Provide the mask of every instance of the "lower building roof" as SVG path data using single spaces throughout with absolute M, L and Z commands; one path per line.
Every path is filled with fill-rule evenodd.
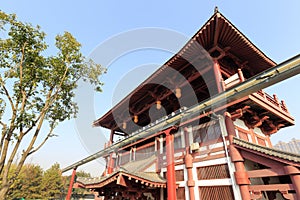
M 287 152 L 273 148 L 268 148 L 270 147 L 263 146 L 256 144 L 234 137 L 233 142 L 237 147 L 238 148 L 242 148 L 245 150 L 250 150 L 252 151 L 261 153 L 265 155 L 275 157 L 284 160 L 289 161 L 300 164 L 300 154 L 290 153 L 292 152 Z

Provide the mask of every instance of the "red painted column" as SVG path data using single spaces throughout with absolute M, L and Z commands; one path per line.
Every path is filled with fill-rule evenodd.
M 74 181 L 76 174 L 76 168 L 74 168 L 72 174 L 70 181 L 70 182 L 67 195 L 66 200 L 70 200 L 71 198 L 72 192 Z
M 246 172 L 244 164 L 244 160 L 239 151 L 234 147 L 233 142 L 233 138 L 236 134 L 235 132 L 235 128 L 232 120 L 230 114 L 226 112 L 225 115 L 225 119 L 226 129 L 228 134 L 230 146 L 229 144 L 229 152 L 231 160 L 234 163 L 236 171 L 234 174 L 236 182 L 239 186 L 241 194 L 243 200 L 249 200 L 251 199 L 248 185 L 252 184 L 251 183 Z
M 237 136 L 236 135 L 235 128 L 233 122 L 231 118 L 231 114 L 227 112 L 225 112 L 225 120 L 227 135 L 228 133 L 229 143 L 232 144 L 233 142 L 233 137 Z
M 297 199 L 300 199 L 300 174 L 296 174 L 294 175 L 290 175 L 290 177 L 294 186 L 294 187 L 296 191 L 296 195 Z
M 245 170 L 244 163 L 241 161 L 237 161 L 239 162 L 234 162 L 235 168 L 236 168 L 236 172 L 234 173 L 236 181 L 239 186 L 241 194 L 243 200 L 249 200 L 251 199 L 249 191 L 248 185 L 250 185 L 250 180 L 249 182 L 248 176 Z
M 190 200 L 195 200 L 195 194 L 194 192 L 195 182 L 193 178 L 193 174 L 192 170 L 193 166 L 193 158 L 191 154 L 190 154 L 188 150 L 186 152 L 185 160 L 185 164 L 187 169 L 188 179 L 187 183 L 189 190 L 189 194 Z
M 244 82 L 245 80 L 244 75 L 243 77 L 243 73 L 241 69 L 238 69 L 238 75 L 241 82 Z
M 110 137 L 110 141 L 109 139 L 110 145 L 114 142 L 113 141 L 115 131 L 113 130 L 111 130 Z
M 223 92 L 224 90 L 223 84 L 222 83 L 222 79 L 220 67 L 219 63 L 216 61 L 214 61 L 214 65 L 213 67 L 215 78 L 217 85 L 218 93 Z
M 290 177 L 292 181 L 294 188 L 296 192 L 296 195 L 297 199 L 300 199 L 300 170 L 297 168 L 293 166 L 285 166 L 284 169 L 287 174 L 291 176 Z
M 174 129 L 172 128 L 168 129 L 163 132 L 166 134 L 166 150 L 167 168 L 167 194 L 168 200 L 176 200 L 176 184 L 175 173 L 174 154 L 174 137 L 171 133 L 171 131 Z
M 113 154 L 115 153 L 111 153 L 109 159 L 107 171 L 107 174 L 111 174 L 113 172 L 115 161 L 114 163 L 114 158 Z

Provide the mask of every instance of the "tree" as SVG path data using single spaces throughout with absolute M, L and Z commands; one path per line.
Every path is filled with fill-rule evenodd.
M 55 164 L 51 166 L 48 170 L 45 171 L 41 184 L 41 190 L 43 198 L 45 199 L 60 198 L 60 195 L 63 189 L 63 177 L 61 176 L 61 172 L 59 164 L 55 163 Z
M 66 32 L 61 35 L 57 35 L 55 45 L 57 49 L 57 55 L 45 56 L 45 51 L 48 47 L 45 41 L 45 33 L 41 31 L 39 26 L 35 27 L 31 24 L 18 21 L 15 15 L 7 14 L 0 10 L 0 29 L 3 33 L 0 42 L 0 66 L 1 70 L 0 79 L 0 125 L 2 128 L 0 139 L 0 200 L 5 199 L 9 189 L 18 175 L 28 156 L 39 150 L 50 137 L 54 136 L 53 131 L 58 123 L 75 117 L 78 110 L 77 105 L 73 98 L 75 94 L 74 92 L 80 79 L 87 81 L 94 85 L 96 91 L 101 91 L 102 84 L 99 78 L 106 70 L 91 60 L 87 60 L 80 51 L 81 45 L 70 33 Z M 18 153 L 22 153 L 18 160 L 14 175 L 10 178 L 8 178 L 10 168 Z M 48 130 L 43 127 L 48 125 Z
M 63 176 L 63 183 L 64 187 L 63 185 L 64 191 L 62 191 L 66 194 L 67 194 L 70 182 L 72 175 L 68 175 L 70 176 Z M 92 193 L 85 189 L 81 188 L 73 188 L 72 196 L 76 195 L 91 194 L 92 194 Z M 91 174 L 81 170 L 81 171 L 76 172 L 76 180 L 78 176 L 79 177 L 91 178 Z
M 41 191 L 41 184 L 43 176 L 43 169 L 38 165 L 29 164 L 25 164 L 22 168 L 18 176 L 14 182 L 14 183 L 10 188 L 8 195 L 8 199 L 15 199 L 23 197 L 23 198 L 28 199 L 37 199 L 42 198 Z M 14 174 L 14 170 L 16 169 L 16 165 L 13 165 L 11 169 L 11 173 L 9 174 Z

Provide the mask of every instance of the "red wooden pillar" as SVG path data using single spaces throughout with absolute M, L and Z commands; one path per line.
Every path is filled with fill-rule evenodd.
M 234 174 L 236 181 L 236 182 L 239 186 L 241 194 L 243 200 L 249 200 L 251 199 L 248 185 L 252 184 L 251 183 L 246 172 L 244 164 L 244 160 L 240 153 L 233 145 L 233 138 L 236 134 L 235 132 L 235 128 L 232 120 L 230 114 L 226 112 L 225 115 L 225 122 L 230 144 L 229 147 L 229 151 L 231 159 L 235 166 L 236 170 Z
M 190 153 L 190 147 L 189 149 L 190 144 L 189 137 L 189 132 L 187 127 L 185 127 L 184 130 L 185 141 L 186 149 L 185 164 L 187 170 L 188 178 L 187 183 L 189 190 L 189 194 L 190 200 L 195 200 L 195 195 L 194 191 L 195 183 L 193 176 L 192 167 L 193 169 L 193 157 Z
M 297 168 L 293 166 L 285 166 L 284 169 L 287 174 L 289 174 L 293 184 L 294 188 L 296 192 L 296 195 L 297 199 L 300 199 L 300 170 Z
M 107 171 L 107 174 L 111 174 L 113 171 L 115 163 L 114 158 L 115 160 L 115 153 L 111 153 L 109 159 Z
M 176 200 L 176 184 L 175 173 L 174 154 L 174 135 L 170 132 L 174 129 L 172 128 L 168 129 L 163 132 L 166 134 L 166 150 L 167 168 L 167 192 L 168 200 Z
M 238 75 L 241 82 L 244 82 L 245 80 L 244 75 L 243 77 L 243 73 L 241 69 L 238 69 Z
M 192 170 L 193 166 L 193 158 L 191 154 L 190 155 L 189 151 L 186 151 L 185 162 L 185 164 L 187 169 L 188 179 L 187 183 L 189 190 L 189 194 L 190 200 L 195 200 L 195 194 L 194 192 L 195 182 L 193 178 L 193 174 Z
M 294 187 L 296 191 L 296 195 L 297 199 L 300 199 L 300 174 L 294 174 L 290 175 L 290 177 L 294 186 Z
M 219 63 L 215 60 L 214 62 L 213 69 L 215 77 L 215 81 L 216 79 L 218 93 L 222 92 L 224 91 L 224 87 L 222 83 L 222 79 L 220 67 Z
M 243 161 L 234 161 L 235 169 L 236 167 L 236 172 L 234 173 L 236 181 L 239 186 L 241 194 L 243 200 L 249 200 L 251 199 L 249 191 L 248 185 L 250 185 L 250 181 L 249 181 L 247 173 L 246 173 Z
M 232 144 L 233 142 L 233 137 L 237 136 L 236 135 L 235 128 L 233 122 L 231 118 L 231 114 L 227 112 L 225 112 L 225 118 L 226 130 L 228 135 L 229 143 Z
M 72 174 L 70 181 L 70 182 L 67 195 L 66 200 L 70 200 L 71 198 L 73 186 L 76 174 L 76 169 L 78 168 L 74 168 Z

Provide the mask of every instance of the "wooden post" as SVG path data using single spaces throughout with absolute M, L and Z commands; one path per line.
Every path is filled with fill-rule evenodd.
M 115 153 L 114 152 L 110 154 L 109 160 L 107 168 L 107 174 L 111 174 L 113 172 L 115 163 Z
M 239 186 L 242 198 L 242 200 L 249 200 L 251 199 L 248 185 L 250 185 L 251 184 L 245 169 L 244 162 L 244 160 L 240 153 L 233 145 L 233 138 L 236 134 L 234 125 L 229 113 L 225 113 L 225 119 L 226 129 L 228 134 L 230 146 L 229 144 L 229 151 L 231 159 L 235 166 L 236 170 L 234 174 L 236 182 Z
M 291 166 L 285 166 L 284 169 L 286 173 L 287 174 L 289 175 L 292 181 L 294 188 L 296 192 L 296 195 L 297 199 L 300 199 L 300 171 L 297 167 Z
M 164 131 L 164 132 L 166 135 L 166 150 L 167 168 L 167 192 L 168 200 L 176 200 L 176 185 L 175 172 L 174 153 L 174 135 L 170 133 L 173 129 L 173 128 L 171 128 Z
M 222 78 L 220 68 L 220 66 L 217 61 L 214 61 L 214 63 L 213 68 L 216 82 L 217 86 L 218 93 L 220 93 L 224 91 L 225 89 L 224 87 L 223 89 Z
M 240 82 L 244 82 L 245 80 L 244 75 L 243 77 L 243 73 L 241 69 L 238 69 L 238 74 L 240 81 Z
M 189 190 L 189 194 L 190 200 L 195 200 L 195 194 L 194 192 L 195 182 L 193 178 L 193 174 L 192 170 L 193 166 L 193 158 L 191 154 L 190 155 L 189 151 L 186 151 L 185 162 L 186 167 L 188 176 L 188 180 L 187 183 Z
M 70 200 L 71 198 L 73 186 L 76 174 L 76 168 L 74 168 L 72 174 L 70 181 L 70 182 L 67 195 L 66 200 Z

